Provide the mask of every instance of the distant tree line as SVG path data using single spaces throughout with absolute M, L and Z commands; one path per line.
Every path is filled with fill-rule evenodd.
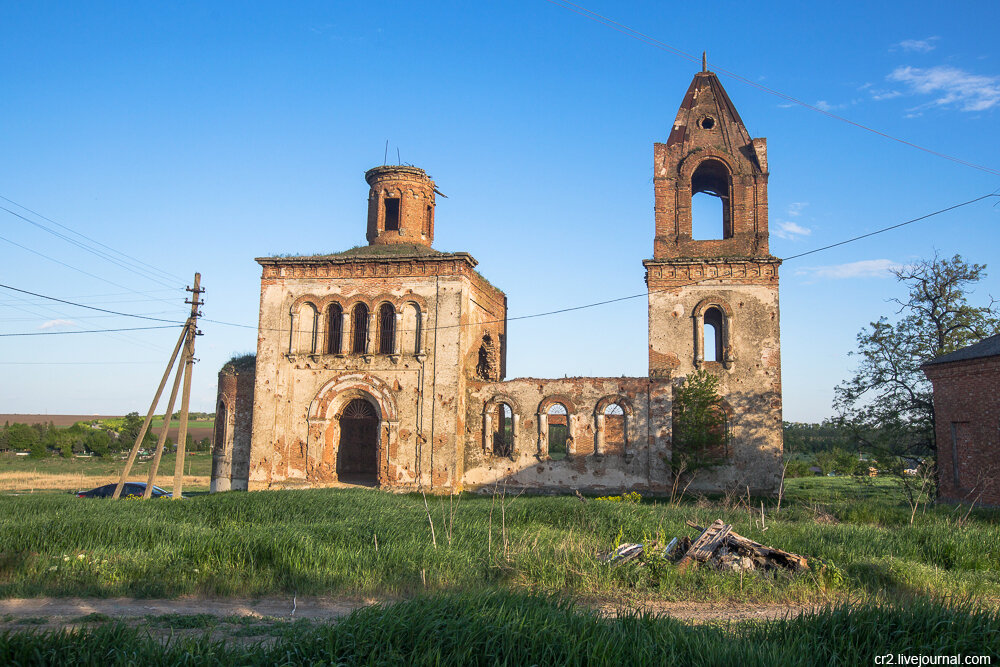
M 124 454 L 129 451 L 137 439 L 144 420 L 136 411 L 121 418 L 76 423 L 66 428 L 58 428 L 52 422 L 32 424 L 6 422 L 0 430 L 0 452 L 27 452 L 31 458 L 43 458 L 53 455 L 69 458 L 75 455 L 89 454 L 101 457 Z M 195 441 L 189 432 L 186 439 L 186 451 L 209 451 L 211 446 L 210 438 Z M 156 436 L 149 429 L 143 439 L 143 449 L 153 449 L 156 444 Z M 166 444 L 172 447 L 173 441 L 168 437 Z

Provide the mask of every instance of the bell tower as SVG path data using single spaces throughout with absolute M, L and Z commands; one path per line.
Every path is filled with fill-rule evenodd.
M 366 171 L 365 178 L 370 186 L 368 205 L 367 239 L 370 245 L 407 244 L 432 245 L 434 232 L 435 184 L 422 168 L 400 165 L 382 165 Z
M 680 106 L 666 143 L 654 143 L 655 230 L 652 259 L 644 261 L 649 303 L 649 377 L 668 379 L 677 384 L 693 371 L 703 368 L 718 377 L 728 423 L 727 464 L 711 472 L 716 488 L 745 479 L 762 493 L 777 488 L 782 442 L 778 270 L 781 260 L 769 254 L 767 186 L 769 177 L 765 138 L 752 138 L 717 76 L 704 66 L 694 77 Z M 694 232 L 692 203 L 695 196 L 715 202 L 716 218 L 708 221 L 715 229 L 710 238 L 697 238 Z

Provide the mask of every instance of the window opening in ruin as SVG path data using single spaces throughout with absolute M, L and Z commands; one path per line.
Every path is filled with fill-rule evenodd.
M 385 218 L 384 230 L 389 231 L 399 231 L 399 222 L 400 198 L 387 198 L 384 200 Z
M 704 351 L 704 361 L 721 362 L 724 360 L 723 339 L 723 315 L 720 309 L 712 307 L 706 310 L 703 317 L 704 323 L 703 331 Z
M 337 471 L 338 479 L 343 482 L 363 484 L 377 484 L 379 419 L 377 412 L 370 402 L 362 398 L 357 398 L 350 401 L 345 407 L 339 418 L 340 435 L 337 456 Z
M 513 416 L 513 412 L 510 406 L 505 403 L 499 403 L 496 408 L 493 417 L 494 429 L 492 447 L 493 455 L 500 457 L 508 457 L 512 456 L 514 449 Z
M 498 369 L 496 367 L 496 361 L 495 346 L 489 333 L 485 333 L 479 351 L 476 372 L 478 377 L 483 380 L 490 381 L 494 381 L 499 379 Z
M 319 323 L 320 317 L 316 307 L 310 304 L 309 310 L 311 322 L 311 330 L 309 350 L 310 354 L 316 354 L 318 351 L 319 341 L 318 343 L 319 333 Z
M 394 351 L 395 333 L 395 309 L 390 303 L 384 303 L 380 306 L 379 313 L 379 354 L 392 354 Z
M 611 454 L 624 454 L 625 447 L 627 443 L 626 430 L 626 416 L 623 407 L 617 403 L 611 403 L 605 408 L 604 415 L 604 452 Z
M 559 403 L 555 403 L 547 410 L 547 434 L 549 459 L 560 460 L 566 458 L 568 451 L 567 442 L 569 434 L 569 416 L 566 407 Z
M 431 232 L 432 221 L 433 217 L 433 206 L 427 205 L 426 207 L 423 230 L 423 234 L 426 236 L 429 236 Z
M 697 168 L 692 176 L 691 186 L 692 196 L 691 214 L 692 218 L 692 240 L 718 240 L 732 237 L 731 221 L 730 176 L 727 167 L 717 160 L 705 160 Z
M 328 330 L 327 353 L 332 354 L 339 354 L 341 350 L 343 318 L 343 310 L 340 304 L 335 303 L 330 307 L 328 315 Z
M 217 454 L 224 454 L 227 444 L 229 432 L 229 411 L 224 401 L 220 400 L 218 404 L 215 423 L 215 439 L 214 448 Z
M 367 351 L 368 329 L 368 323 L 369 315 L 367 306 L 364 304 L 357 304 L 353 310 L 352 327 L 352 352 L 356 354 L 363 354 Z

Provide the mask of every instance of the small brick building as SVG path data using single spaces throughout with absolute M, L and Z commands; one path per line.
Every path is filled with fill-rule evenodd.
M 225 370 L 220 376 L 219 421 L 225 433 L 216 439 L 213 488 L 260 489 L 356 482 L 388 489 L 450 492 L 502 483 L 526 489 L 667 492 L 672 482 L 671 430 L 674 386 L 698 368 L 719 377 L 728 434 L 723 465 L 698 473 L 691 489 L 715 490 L 737 484 L 765 494 L 777 490 L 782 442 L 778 276 L 780 261 L 768 252 L 767 160 L 765 139 L 752 139 L 716 75 L 704 70 L 695 75 L 664 144 L 654 144 L 655 229 L 652 258 L 643 261 L 649 293 L 649 373 L 645 376 L 506 379 L 507 296 L 482 276 L 472 255 L 433 249 L 437 189 L 422 168 L 382 165 L 368 171 L 367 245 L 328 255 L 257 258 L 262 268 L 258 346 L 252 380 Z M 697 195 L 721 205 L 712 238 L 694 237 L 691 202 Z
M 995 335 L 980 342 L 934 359 L 921 367 L 932 383 L 937 447 L 938 493 L 940 499 L 955 502 L 977 502 L 981 504 L 1000 505 L 1000 390 L 1000 335 Z

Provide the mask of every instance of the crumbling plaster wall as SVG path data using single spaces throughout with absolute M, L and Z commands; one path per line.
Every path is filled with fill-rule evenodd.
M 782 430 L 780 351 L 777 269 L 776 262 L 729 263 L 715 266 L 699 262 L 681 266 L 647 262 L 649 289 L 649 312 L 650 371 L 653 376 L 671 375 L 677 384 L 700 366 L 720 379 L 719 393 L 725 402 L 729 426 L 729 465 L 699 472 L 691 486 L 691 490 L 716 490 L 737 485 L 749 485 L 752 491 L 771 494 L 777 490 L 781 472 Z M 696 362 L 696 340 L 704 331 L 696 315 L 697 306 L 707 303 L 725 305 L 732 313 L 728 317 L 730 362 Z M 727 276 L 724 281 L 707 280 L 696 285 L 677 287 L 675 282 L 703 278 L 708 270 L 721 270 Z M 728 276 L 741 271 L 744 275 L 742 279 Z
M 250 454 L 252 418 L 255 375 L 253 370 L 235 370 L 228 366 L 219 371 L 216 422 L 213 437 L 213 458 L 210 491 L 215 492 L 234 490 L 247 490 Z
M 503 295 L 465 267 L 446 275 L 379 277 L 377 267 L 370 277 L 333 278 L 329 277 L 264 276 L 262 283 L 250 479 L 250 488 L 329 484 L 336 481 L 336 456 L 339 434 L 338 414 L 349 397 L 373 398 L 382 423 L 379 438 L 379 486 L 406 490 L 421 487 L 433 490 L 454 488 L 461 477 L 461 441 L 457 436 L 464 427 L 465 373 L 464 360 L 477 350 L 482 333 L 478 322 L 503 322 Z M 420 303 L 423 311 L 423 355 L 404 350 L 398 355 L 350 354 L 349 340 L 343 341 L 344 354 L 327 354 L 322 345 L 316 354 L 289 352 L 291 311 L 296 304 L 365 301 L 371 309 L 386 299 L 400 303 L 411 299 Z
M 651 380 L 647 378 L 580 378 L 557 379 L 522 378 L 504 382 L 470 382 L 466 420 L 463 488 L 472 490 L 496 484 L 505 484 L 515 487 L 555 490 L 579 489 L 598 492 L 637 489 L 661 493 L 667 491 L 670 478 L 669 461 L 670 401 L 671 389 L 669 380 Z M 599 450 L 597 408 L 602 399 L 614 399 L 626 405 L 626 441 L 623 454 Z M 511 406 L 514 416 L 514 453 L 510 456 L 497 456 L 491 451 L 485 407 L 495 405 L 500 400 Z M 569 419 L 568 455 L 562 460 L 553 460 L 548 456 L 543 410 L 553 402 L 560 402 L 567 408 Z

